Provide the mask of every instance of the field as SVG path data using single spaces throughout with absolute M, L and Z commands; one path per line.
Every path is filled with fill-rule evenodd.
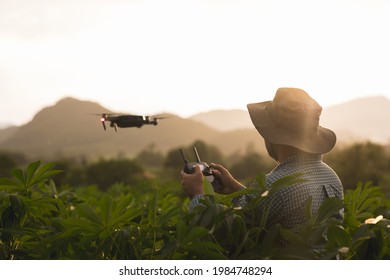
M 189 213 L 187 208 L 188 200 L 182 193 L 180 183 L 174 181 L 161 183 L 155 179 L 144 180 L 133 184 L 116 183 L 104 191 L 93 185 L 78 188 L 67 185 L 56 186 L 53 179 L 62 172 L 56 169 L 56 163 L 43 163 L 36 161 L 23 168 L 14 169 L 9 177 L 0 179 L 0 259 L 77 259 L 120 259 L 166 260 L 175 259 L 390 259 L 390 242 L 388 236 L 390 232 L 390 200 L 383 195 L 380 187 L 367 183 L 359 183 L 356 188 L 346 190 L 344 201 L 330 199 L 324 203 L 318 213 L 313 214 L 307 211 L 307 223 L 293 229 L 285 229 L 275 226 L 266 230 L 264 226 L 266 215 L 255 220 L 256 201 L 242 208 L 235 208 L 230 202 L 232 198 L 215 195 L 207 196 L 202 204 Z M 258 175 L 258 188 L 249 190 L 256 193 L 264 191 L 264 175 Z M 339 222 L 333 217 L 341 208 L 345 208 L 345 218 L 343 222 Z M 288 246 L 275 246 L 275 241 L 281 236 L 290 242 Z M 286 178 L 278 183 L 280 188 L 288 184 L 293 178 Z M 321 244 L 320 250 L 313 251 L 311 246 Z

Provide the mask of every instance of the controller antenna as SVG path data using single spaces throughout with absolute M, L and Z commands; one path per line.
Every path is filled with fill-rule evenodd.
M 197 162 L 200 163 L 201 163 L 201 161 L 197 150 L 196 147 L 193 147 L 194 152 L 197 159 Z
M 180 152 L 185 163 L 186 164 L 190 163 L 189 162 L 187 158 L 186 158 L 182 149 L 180 149 Z

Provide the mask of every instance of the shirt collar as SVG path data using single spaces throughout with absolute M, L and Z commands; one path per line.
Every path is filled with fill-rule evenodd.
M 279 164 L 279 166 L 292 163 L 308 163 L 321 162 L 322 160 L 322 155 L 320 154 L 297 154 L 299 155 L 295 155 L 288 158 L 284 161 Z

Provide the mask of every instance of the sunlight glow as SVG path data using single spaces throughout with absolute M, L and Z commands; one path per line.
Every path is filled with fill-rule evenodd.
M 388 33 L 390 5 L 385 1 L 357 1 L 331 0 L 318 2 L 299 0 L 254 1 L 250 0 L 208 1 L 149 0 L 145 1 L 42 1 L 38 9 L 31 1 L 21 0 L 16 4 L 12 1 L 0 1 L 0 95 L 6 97 L 0 105 L 3 113 L 13 116 L 12 122 L 19 123 L 31 119 L 34 114 L 45 106 L 51 105 L 66 96 L 98 102 L 114 111 L 150 115 L 169 112 L 185 117 L 201 112 L 218 109 L 246 109 L 246 104 L 272 99 L 277 88 L 288 86 L 303 88 L 324 107 L 341 103 L 359 97 L 374 95 L 384 95 L 390 97 L 390 86 L 387 69 L 390 62 Z M 12 110 L 17 107 L 20 112 L 16 116 Z

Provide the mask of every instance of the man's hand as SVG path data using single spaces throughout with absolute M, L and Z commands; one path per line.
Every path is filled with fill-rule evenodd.
M 182 170 L 180 173 L 182 177 L 182 181 L 181 181 L 183 188 L 183 189 L 190 198 L 194 197 L 195 195 L 204 194 L 203 187 L 203 176 L 200 165 L 196 165 L 195 168 L 195 172 L 192 174 L 188 174 L 186 173 Z
M 230 194 L 235 192 L 245 187 L 234 178 L 226 168 L 221 165 L 213 163 L 211 163 L 210 166 L 212 169 L 213 174 L 220 183 L 222 183 L 222 187 L 218 190 L 219 193 L 224 194 Z

